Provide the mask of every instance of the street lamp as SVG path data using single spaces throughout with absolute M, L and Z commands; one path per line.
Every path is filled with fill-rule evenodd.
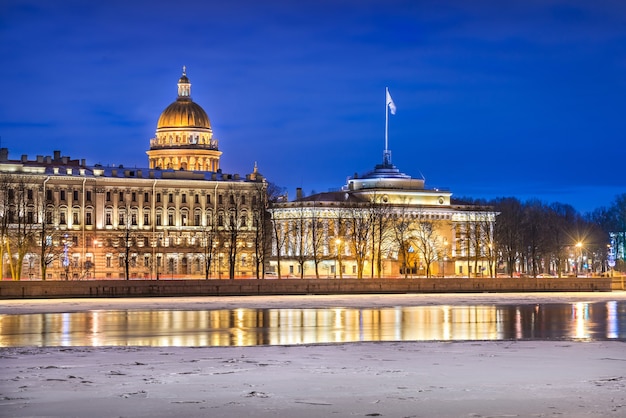
M 576 268 L 576 277 L 578 277 L 580 269 L 581 264 L 582 252 L 582 246 L 583 246 L 582 242 L 578 241 L 575 245 L 579 252 L 577 259 Z
M 94 281 L 96 278 L 96 256 L 97 246 L 99 243 L 100 242 L 96 239 L 94 239 L 93 242 L 93 275 Z
M 158 281 L 159 279 L 159 265 L 162 258 L 160 251 L 161 251 L 161 239 L 160 235 L 157 239 L 157 251 L 155 259 L 156 280 Z

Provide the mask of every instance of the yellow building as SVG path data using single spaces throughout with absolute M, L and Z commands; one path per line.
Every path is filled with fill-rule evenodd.
M 255 167 L 246 175 L 223 173 L 219 166 L 220 153 L 206 111 L 191 100 L 189 80 L 184 70 L 178 82 L 178 98 L 159 116 L 155 138 L 150 141 L 149 168 L 133 168 L 87 165 L 84 160 L 73 160 L 56 151 L 53 156 L 39 156 L 31 160 L 26 156 L 11 160 L 7 148 L 0 150 L 0 269 L 3 277 L 41 277 L 43 259 L 46 279 L 119 278 L 201 278 L 256 277 L 263 247 L 255 227 L 263 216 L 265 181 Z
M 0 149 L 0 270 L 2 277 L 60 279 L 121 278 L 163 279 L 170 278 L 218 278 L 261 277 L 264 270 L 282 276 L 309 277 L 381 277 L 451 275 L 493 275 L 495 258 L 492 250 L 494 213 L 488 208 L 452 204 L 450 191 L 425 188 L 424 181 L 401 173 L 391 162 L 390 153 L 385 151 L 382 163 L 365 175 L 352 177 L 341 191 L 303 197 L 300 192 L 294 202 L 280 202 L 267 206 L 266 181 L 255 166 L 249 174 L 225 174 L 220 167 L 220 152 L 207 113 L 191 99 L 191 84 L 184 67 L 175 101 L 165 108 L 158 119 L 155 137 L 149 143 L 147 168 L 89 165 L 83 160 L 74 160 L 55 151 L 53 155 L 10 159 L 7 148 Z
M 304 197 L 299 189 L 295 201 L 278 203 L 270 211 L 275 225 L 272 246 L 271 269 L 282 276 L 341 278 L 443 276 L 495 276 L 495 255 L 493 251 L 493 231 L 496 215 L 490 208 L 451 204 L 451 191 L 425 188 L 424 179 L 417 179 L 400 172 L 391 162 L 390 153 L 385 150 L 383 162 L 365 175 L 352 177 L 341 190 Z

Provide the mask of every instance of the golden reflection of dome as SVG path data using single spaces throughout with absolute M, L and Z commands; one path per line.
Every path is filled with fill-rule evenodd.
M 180 128 L 185 127 L 210 129 L 211 127 L 210 121 L 208 116 L 201 106 L 195 103 L 189 98 L 185 98 L 179 97 L 176 101 L 169 105 L 162 113 L 157 124 L 157 129 L 166 128 Z

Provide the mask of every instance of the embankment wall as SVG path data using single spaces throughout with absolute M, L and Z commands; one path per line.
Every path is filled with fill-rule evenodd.
M 281 279 L 195 280 L 101 280 L 67 281 L 0 281 L 0 299 L 39 298 L 136 297 L 216 296 L 335 294 L 355 294 L 450 293 L 477 292 L 566 292 L 589 291 L 612 291 L 612 278 L 526 278 L 520 279 L 458 278 L 370 279 L 291 279 Z

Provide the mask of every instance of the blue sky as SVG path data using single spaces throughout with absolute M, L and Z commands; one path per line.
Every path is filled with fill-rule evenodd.
M 407 174 L 425 177 L 427 187 L 449 188 L 455 196 L 537 198 L 543 201 L 569 203 L 582 212 L 609 205 L 617 193 L 625 193 L 626 123 L 626 2 L 537 0 L 513 1 L 326 0 L 274 1 L 83 1 L 7 0 L 0 5 L 0 136 L 11 157 L 49 155 L 55 150 L 89 163 L 147 167 L 146 152 L 160 114 L 176 97 L 176 82 L 186 64 L 194 100 L 207 111 L 222 152 L 221 166 L 224 172 L 248 174 L 256 161 L 262 174 L 294 195 L 297 186 L 307 194 L 341 187 L 349 176 L 368 171 L 383 159 L 386 85 L 398 109 L 389 124 L 389 146 L 394 164 Z

